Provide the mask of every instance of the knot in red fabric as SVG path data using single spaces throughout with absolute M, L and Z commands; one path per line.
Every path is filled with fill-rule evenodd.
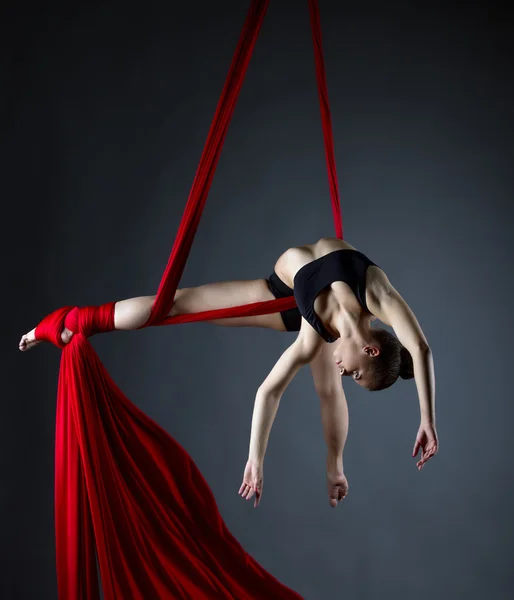
M 68 344 L 62 342 L 61 333 L 65 327 L 76 334 L 79 333 L 87 337 L 103 332 L 114 331 L 114 310 L 115 302 L 111 302 L 97 307 L 93 306 L 82 307 L 72 306 L 63 307 L 46 316 L 36 328 L 35 333 L 36 339 L 50 342 L 62 349 Z
M 66 344 L 64 344 L 61 338 L 61 334 L 63 330 L 66 316 L 74 307 L 70 306 L 66 306 L 58 309 L 45 317 L 36 328 L 35 333 L 36 340 L 47 341 L 55 345 L 60 348 L 64 348 Z
M 114 309 L 116 302 L 112 302 L 98 306 L 75 307 L 67 314 L 63 325 L 74 333 L 80 333 L 87 337 L 100 333 L 114 331 Z

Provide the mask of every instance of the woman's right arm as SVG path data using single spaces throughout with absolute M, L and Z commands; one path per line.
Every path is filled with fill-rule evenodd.
M 250 500 L 255 493 L 254 507 L 258 506 L 262 495 L 263 483 L 263 463 L 271 428 L 277 412 L 281 397 L 285 390 L 300 368 L 314 359 L 320 351 L 324 342 L 314 329 L 302 318 L 302 323 L 299 335 L 293 344 L 286 349 L 257 391 L 254 407 L 252 422 L 249 455 L 239 493 L 245 500 Z
M 302 325 L 299 335 L 292 345 L 286 349 L 259 388 L 256 395 L 252 420 L 251 435 L 249 453 L 249 460 L 262 466 L 272 425 L 275 418 L 282 395 L 287 387 L 301 367 L 312 361 L 320 351 L 324 341 L 307 322 L 302 319 Z

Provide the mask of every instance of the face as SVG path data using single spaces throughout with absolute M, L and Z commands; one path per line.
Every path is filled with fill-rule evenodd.
M 370 368 L 374 357 L 379 354 L 379 350 L 376 346 L 359 344 L 351 340 L 346 340 L 339 343 L 336 347 L 333 354 L 335 363 L 337 364 L 337 368 L 342 371 L 342 375 L 351 377 L 360 385 L 367 388 L 371 383 L 372 374 Z

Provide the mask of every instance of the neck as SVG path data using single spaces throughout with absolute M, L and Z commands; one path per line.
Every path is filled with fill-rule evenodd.
M 360 345 L 366 345 L 371 343 L 371 318 L 362 311 L 357 314 L 350 313 L 341 309 L 335 312 L 333 323 L 333 328 L 338 334 L 341 339 L 352 340 Z

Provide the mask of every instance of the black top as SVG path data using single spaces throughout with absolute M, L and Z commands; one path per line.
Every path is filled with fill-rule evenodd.
M 366 283 L 366 272 L 368 267 L 375 264 L 359 251 L 348 249 L 342 249 L 330 253 L 304 265 L 296 274 L 293 281 L 294 289 L 294 296 L 300 313 L 321 336 L 324 340 L 331 343 L 338 339 L 331 336 L 314 311 L 314 302 L 319 293 L 336 281 L 343 281 L 349 285 L 362 307 L 369 312 L 365 299 Z

